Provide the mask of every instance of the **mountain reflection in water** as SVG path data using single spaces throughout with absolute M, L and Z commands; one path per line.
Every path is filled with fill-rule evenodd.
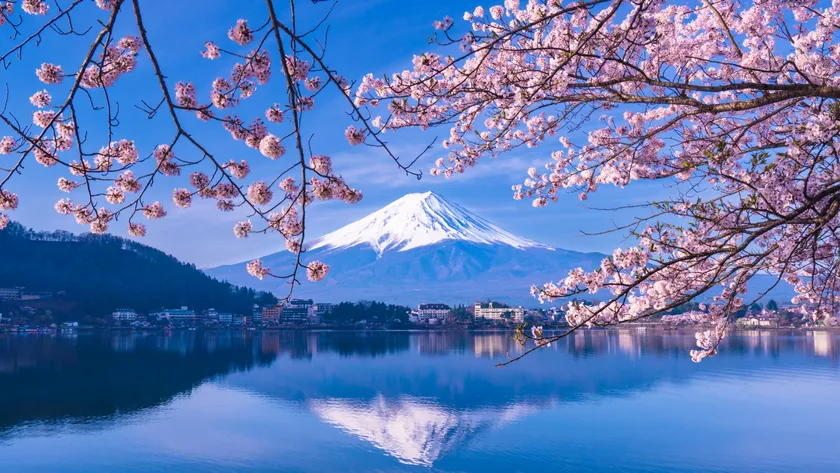
M 581 331 L 504 369 L 494 365 L 520 350 L 509 334 L 445 332 L 176 332 L 171 334 L 129 333 L 39 337 L 0 335 L 0 454 L 22 439 L 78 432 L 92 434 L 132 423 L 142 423 L 157 410 L 189 401 L 202 386 L 213 386 L 287 406 L 307 416 L 310 427 L 320 423 L 370 446 L 406 467 L 440 467 L 440 462 L 477 449 L 507 430 L 519 431 L 545 412 L 614 399 L 626 399 L 667 386 L 680 386 L 717 378 L 743 381 L 771 376 L 812 376 L 837 381 L 838 337 L 834 332 L 745 331 L 726 337 L 720 355 L 699 365 L 688 361 L 687 351 L 694 345 L 694 334 L 623 329 Z

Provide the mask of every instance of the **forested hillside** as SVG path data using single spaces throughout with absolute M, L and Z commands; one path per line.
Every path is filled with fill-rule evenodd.
M 6 229 L 0 231 L 0 287 L 24 286 L 28 292 L 67 292 L 58 298 L 73 303 L 79 315 L 104 315 L 118 307 L 131 307 L 143 313 L 161 308 L 185 305 L 198 310 L 211 307 L 221 311 L 247 313 L 258 296 L 252 289 L 237 287 L 211 278 L 191 264 L 186 264 L 156 249 L 115 236 L 86 234 L 81 236 L 62 231 L 50 232 L 36 232 L 12 222 Z

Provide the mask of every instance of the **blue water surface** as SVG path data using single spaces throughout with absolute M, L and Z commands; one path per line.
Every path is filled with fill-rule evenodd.
M 633 329 L 581 331 L 502 369 L 494 365 L 520 352 L 510 334 L 457 332 L 178 332 L 170 334 L 129 333 L 58 336 L 0 335 L 0 472 L 339 472 L 403 471 L 504 472 L 523 471 L 668 472 L 840 472 L 839 334 L 823 331 L 755 331 L 732 333 L 726 338 L 718 356 L 694 365 L 687 354 L 694 343 L 693 333 Z

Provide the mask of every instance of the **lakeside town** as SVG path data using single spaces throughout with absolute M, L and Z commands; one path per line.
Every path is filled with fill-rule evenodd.
M 0 308 L 0 332 L 52 332 L 62 330 L 95 329 L 139 330 L 188 330 L 234 328 L 250 330 L 267 329 L 347 328 L 387 329 L 422 328 L 436 329 L 457 328 L 511 328 L 524 323 L 557 328 L 567 326 L 562 307 L 533 308 L 515 307 L 499 302 L 479 301 L 472 304 L 451 306 L 440 302 L 422 303 L 413 308 L 374 301 L 340 302 L 317 302 L 311 299 L 292 299 L 286 303 L 254 304 L 249 313 L 223 311 L 212 308 L 198 309 L 187 306 L 164 308 L 144 313 L 129 307 L 121 307 L 99 317 L 86 316 L 80 320 L 55 320 L 49 309 L 45 309 L 43 302 L 61 296 L 61 292 L 28 292 L 22 287 L 0 288 L 0 302 L 15 304 Z M 753 304 L 736 314 L 737 326 L 741 328 L 794 328 L 807 325 L 796 312 L 797 306 L 781 306 L 771 299 L 765 305 Z M 659 317 L 634 323 L 640 325 L 666 325 Z M 683 311 L 694 308 L 688 305 Z

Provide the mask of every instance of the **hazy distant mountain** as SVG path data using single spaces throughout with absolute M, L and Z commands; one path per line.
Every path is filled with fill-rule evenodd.
M 500 301 L 531 306 L 539 305 L 530 294 L 530 286 L 561 279 L 573 268 L 593 269 L 600 265 L 603 254 L 577 252 L 548 246 L 510 233 L 438 194 L 427 192 L 406 195 L 372 214 L 309 243 L 304 261 L 322 260 L 331 266 L 329 277 L 317 285 L 305 281 L 295 292 L 295 296 L 327 301 L 371 299 L 394 303 L 412 304 L 435 301 L 466 304 L 489 298 Z M 268 279 L 261 281 L 247 275 L 244 262 L 205 270 L 210 275 L 238 285 L 246 285 L 280 294 L 288 290 L 282 281 Z M 273 268 L 291 267 L 294 255 L 284 251 L 262 257 L 263 263 Z M 788 301 L 793 295 L 792 287 L 783 283 L 770 294 L 780 301 Z M 751 284 L 751 294 L 766 289 L 776 278 L 761 276 Z
M 595 268 L 604 256 L 598 253 L 581 253 L 552 247 L 514 235 L 435 193 L 427 192 L 407 195 L 364 218 L 309 243 L 305 260 L 322 260 L 331 266 L 329 277 L 319 284 L 305 284 L 296 290 L 296 296 L 334 301 L 368 299 L 411 304 L 427 301 L 440 301 L 450 303 L 471 303 L 476 300 L 491 298 L 505 302 L 536 304 L 529 291 L 532 284 L 540 284 L 563 276 L 574 267 Z M 208 274 L 235 283 L 247 284 L 253 287 L 279 292 L 286 289 L 282 282 L 267 280 L 259 281 L 246 274 L 244 263 L 208 269 Z M 293 254 L 283 251 L 261 258 L 270 267 L 280 268 L 293 264 Z

